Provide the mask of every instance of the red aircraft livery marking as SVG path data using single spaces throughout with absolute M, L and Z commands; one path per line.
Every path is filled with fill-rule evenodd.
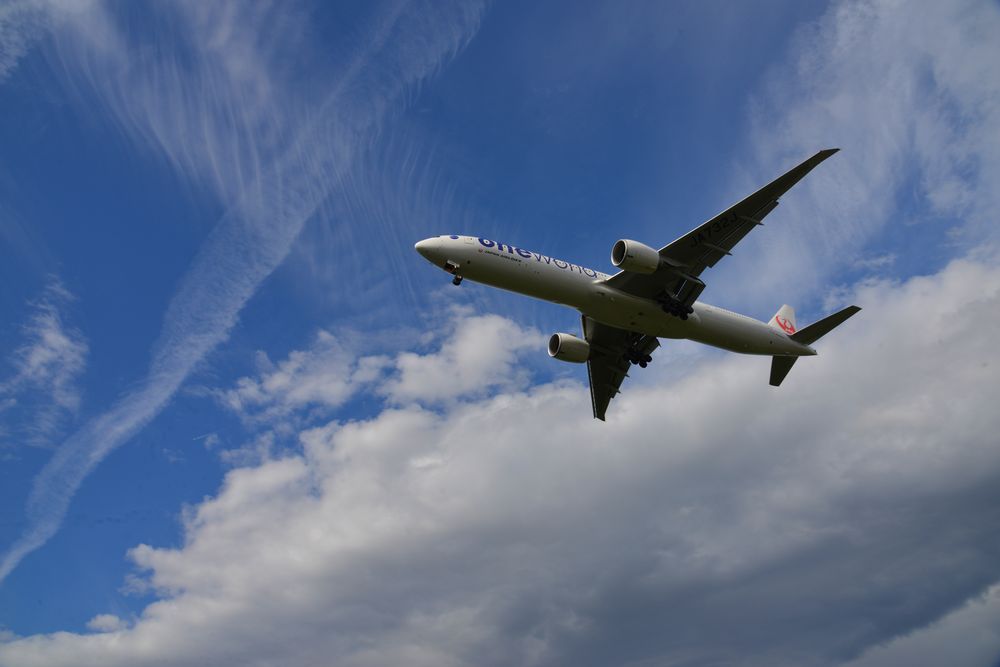
M 779 316 L 775 316 L 776 323 L 782 328 L 782 330 L 789 334 L 792 334 L 796 332 L 794 325 L 787 320 Z

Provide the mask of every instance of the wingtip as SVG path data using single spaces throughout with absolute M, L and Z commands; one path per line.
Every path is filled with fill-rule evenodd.
M 824 159 L 825 158 L 829 157 L 838 152 L 839 152 L 840 148 L 830 148 L 819 151 L 818 155 L 822 155 Z

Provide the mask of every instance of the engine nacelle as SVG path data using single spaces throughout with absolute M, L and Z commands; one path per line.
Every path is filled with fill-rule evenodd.
M 555 333 L 550 338 L 548 344 L 548 354 L 558 360 L 575 363 L 582 363 L 588 361 L 590 354 L 590 346 L 587 341 L 567 333 Z
M 659 268 L 661 259 L 658 251 L 646 245 L 636 241 L 627 239 L 621 239 L 614 244 L 611 255 L 613 265 L 626 271 L 644 274 L 652 274 Z

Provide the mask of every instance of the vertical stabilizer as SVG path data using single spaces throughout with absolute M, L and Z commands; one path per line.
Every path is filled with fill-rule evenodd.
M 797 331 L 794 308 L 785 303 L 771 319 L 768 323 L 770 326 L 780 330 L 789 335 L 793 334 Z

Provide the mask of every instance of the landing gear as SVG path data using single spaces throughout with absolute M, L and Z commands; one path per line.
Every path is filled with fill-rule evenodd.
M 653 360 L 651 354 L 658 346 L 658 341 L 653 337 L 636 332 L 633 332 L 629 334 L 628 344 L 623 354 L 623 360 L 633 365 L 637 365 L 641 368 L 646 368 L 648 364 Z
M 660 304 L 663 311 L 684 320 L 688 320 L 688 315 L 694 312 L 693 307 L 685 305 L 674 299 L 664 299 Z
M 704 283 L 696 277 L 684 273 L 678 269 L 677 274 L 680 279 L 675 285 L 668 287 L 655 298 L 664 311 L 685 321 L 694 311 L 692 305 L 704 288 Z
M 445 263 L 444 268 L 447 272 L 453 275 L 452 284 L 457 286 L 461 284 L 463 277 L 458 272 L 460 265 L 453 261 L 450 260 Z
M 646 368 L 648 363 L 652 361 L 651 355 L 640 352 L 634 349 L 628 349 L 625 354 L 625 359 L 634 365 L 638 365 L 642 368 Z
M 647 364 L 653 360 L 652 355 L 641 352 L 636 348 L 636 344 L 634 341 L 631 346 L 625 351 L 625 360 L 641 368 L 645 368 Z

